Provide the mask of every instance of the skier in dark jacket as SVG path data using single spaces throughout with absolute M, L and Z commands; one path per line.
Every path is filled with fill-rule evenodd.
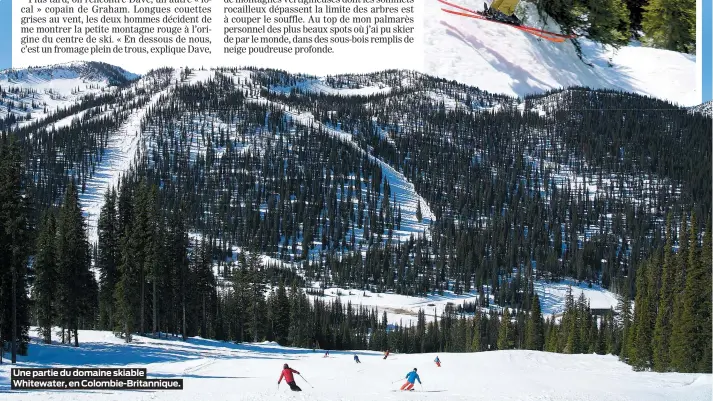
M 301 373 L 289 367 L 288 364 L 284 364 L 282 372 L 280 377 L 278 381 L 278 386 L 284 377 L 286 382 L 290 387 L 291 391 L 302 391 L 301 388 L 296 385 L 293 375 L 293 372 L 299 374 Z
M 354 354 L 354 360 L 356 363 L 360 363 L 360 362 L 359 358 L 357 354 Z

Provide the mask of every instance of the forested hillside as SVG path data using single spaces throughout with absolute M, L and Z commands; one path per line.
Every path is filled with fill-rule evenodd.
M 78 345 L 78 328 L 112 329 L 129 342 L 133 333 L 169 333 L 235 341 L 274 340 L 282 344 L 347 349 L 394 349 L 400 352 L 461 351 L 524 348 L 573 353 L 588 352 L 615 353 L 639 368 L 711 371 L 702 358 L 682 359 L 681 355 L 710 355 L 710 331 L 685 329 L 665 342 L 660 339 L 684 327 L 704 327 L 711 314 L 703 289 L 710 287 L 711 133 L 711 116 L 638 95 L 576 88 L 518 99 L 407 71 L 388 71 L 362 76 L 336 76 L 321 80 L 268 69 L 201 71 L 164 69 L 153 71 L 127 87 L 78 104 L 43 122 L 2 131 L 3 161 L 0 190 L 4 230 L 0 263 L 0 302 L 17 309 L 17 333 L 25 333 L 30 319 L 46 330 L 56 324 Z M 446 310 L 438 319 L 392 330 L 377 310 L 321 301 L 318 288 L 331 286 L 412 295 L 477 292 L 482 300 L 469 311 Z M 557 281 L 566 277 L 600 285 L 622 295 L 619 310 L 593 314 L 584 300 L 570 297 L 565 315 L 543 320 L 533 284 L 536 280 Z M 116 152 L 110 143 L 115 137 L 138 138 L 123 150 L 136 155 L 130 168 L 117 172 Z M 3 307 L 2 341 L 12 340 L 13 308 Z M 51 128 L 51 122 L 82 113 L 61 129 Z

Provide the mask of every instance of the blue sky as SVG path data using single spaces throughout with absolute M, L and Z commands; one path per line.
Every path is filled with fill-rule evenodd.
M 12 55 L 11 56 L 12 26 L 12 4 L 11 0 L 0 0 L 0 69 L 10 68 Z
M 698 44 L 702 47 L 702 59 L 701 63 L 702 69 L 702 97 L 704 102 L 713 100 L 713 72 L 713 59 L 712 61 L 713 45 L 713 34 L 712 30 L 713 18 L 713 0 L 703 0 L 702 15 L 702 44 Z

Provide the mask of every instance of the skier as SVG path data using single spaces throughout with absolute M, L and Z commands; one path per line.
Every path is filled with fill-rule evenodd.
M 325 353 L 324 357 L 327 358 L 325 357 L 329 357 L 329 352 L 328 349 Z
M 389 351 L 388 349 L 385 351 L 384 358 L 382 359 L 386 360 L 389 355 Z
M 514 14 L 515 9 L 520 0 L 494 0 L 489 7 L 485 4 L 484 15 L 488 17 L 508 23 L 516 25 L 521 25 L 521 21 Z
M 412 372 L 407 373 L 406 377 L 407 381 L 402 385 L 401 390 L 405 390 L 412 391 L 416 380 L 418 380 L 419 384 L 423 384 L 422 383 L 419 376 L 417 372 L 417 368 L 414 368 Z
M 440 367 L 441 365 L 440 359 L 437 357 L 439 356 L 437 356 L 434 361 L 436 363 L 437 367 Z
M 302 391 L 301 388 L 296 385 L 293 375 L 293 372 L 299 374 L 301 373 L 291 368 L 285 363 L 282 370 L 281 375 L 278 381 L 278 387 L 283 378 L 284 378 L 286 382 L 290 387 L 291 391 Z
M 357 354 L 354 354 L 354 360 L 356 363 L 360 363 L 360 362 L 359 358 Z

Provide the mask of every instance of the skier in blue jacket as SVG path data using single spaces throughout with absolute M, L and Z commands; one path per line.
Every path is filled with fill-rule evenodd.
M 420 385 L 421 381 L 419 376 L 417 372 L 417 368 L 414 368 L 411 372 L 407 373 L 406 377 L 407 381 L 402 385 L 401 390 L 413 390 L 414 384 L 417 379 Z

